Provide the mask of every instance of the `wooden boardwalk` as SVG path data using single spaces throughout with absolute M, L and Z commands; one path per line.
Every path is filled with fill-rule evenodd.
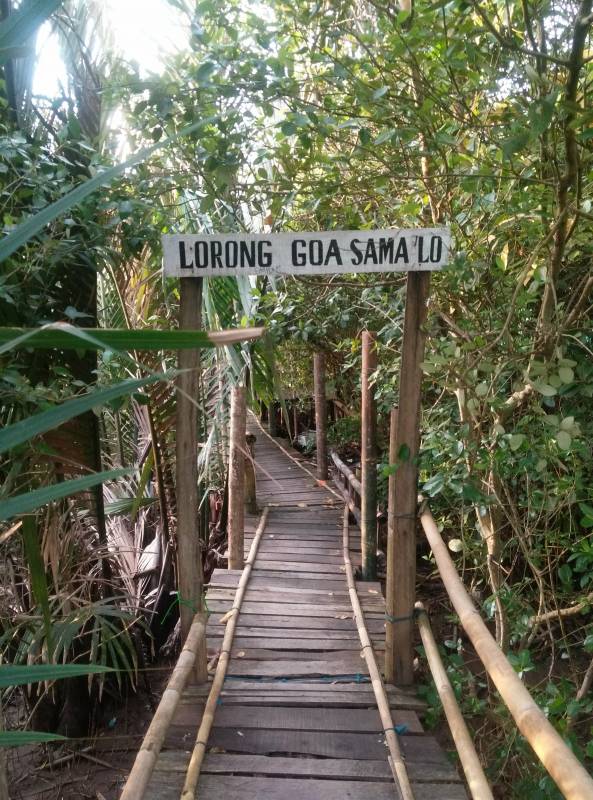
M 202 800 L 389 800 L 401 796 L 393 781 L 382 729 L 350 605 L 342 557 L 342 502 L 320 486 L 251 422 L 256 437 L 258 503 L 272 505 L 240 615 L 230 663 L 196 794 Z M 390 687 L 388 692 L 401 746 L 417 800 L 464 800 L 468 797 L 455 769 L 433 737 L 424 733 L 420 718 L 423 706 L 414 693 Z M 208 688 L 190 685 L 186 690 L 145 796 L 151 800 L 171 800 L 179 798 Z M 231 609 L 240 571 L 216 570 L 206 596 L 210 616 L 207 629 L 209 654 L 214 659 L 221 644 L 225 626 L 219 620 Z M 383 660 L 385 607 L 378 582 L 356 584 L 379 663 Z M 351 529 L 352 563 L 360 563 L 359 530 Z M 249 549 L 259 519 L 247 517 L 245 548 Z

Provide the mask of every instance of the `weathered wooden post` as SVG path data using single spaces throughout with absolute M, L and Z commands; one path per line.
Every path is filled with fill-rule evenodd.
M 179 350 L 178 365 L 181 372 L 177 379 L 176 418 L 176 471 L 178 592 L 182 643 L 186 639 L 196 613 L 203 614 L 203 580 L 199 518 L 198 475 L 198 407 L 197 400 L 199 380 L 200 350 Z M 179 328 L 187 330 L 200 330 L 201 324 L 202 278 L 189 277 L 180 279 L 180 295 Z M 204 682 L 208 680 L 206 640 L 202 637 L 196 657 L 195 675 L 197 682 Z
M 268 430 L 271 437 L 276 437 L 278 432 L 277 419 L 277 405 L 275 400 L 271 400 L 268 406 Z
M 395 620 L 395 574 L 397 567 L 397 552 L 395 546 L 395 492 L 396 476 L 394 472 L 389 474 L 388 487 L 387 551 L 386 604 L 386 640 L 385 663 L 385 677 L 387 682 L 395 683 L 394 649 Z M 397 432 L 398 409 L 396 407 L 391 409 L 390 418 L 389 463 L 392 468 L 397 463 L 397 446 L 396 442 Z
M 254 452 L 256 436 L 252 434 L 246 434 L 246 441 L 245 470 L 245 506 L 248 513 L 253 515 L 257 514 L 256 483 L 256 479 L 254 461 Z
M 376 469 L 377 455 L 376 432 L 376 409 L 373 390 L 370 384 L 370 376 L 377 368 L 376 335 L 368 331 L 363 331 L 362 336 L 361 413 L 361 481 L 362 487 L 361 510 L 361 539 L 363 580 L 376 580 L 377 526 L 377 482 Z
M 325 364 L 326 366 L 326 359 L 324 353 L 319 352 L 314 354 L 314 397 L 315 409 L 316 443 L 317 478 L 325 482 L 328 478 L 327 437 L 327 406 L 325 385 L 326 375 Z
M 416 561 L 417 488 L 417 460 L 419 448 L 422 372 L 421 365 L 424 356 L 425 334 L 423 329 L 427 314 L 427 304 L 430 282 L 430 271 L 408 272 L 400 381 L 399 404 L 395 450 L 395 461 L 397 468 L 394 478 L 393 545 L 394 551 L 393 564 L 388 560 L 388 565 L 392 570 L 393 603 L 390 607 L 392 638 L 388 659 L 392 665 L 392 674 L 387 679 L 399 685 L 413 684 L 413 620 L 415 601 Z
M 237 570 L 243 569 L 244 563 L 244 528 L 245 468 L 246 428 L 246 394 L 244 386 L 236 386 L 232 388 L 231 401 L 229 476 L 229 503 L 228 526 L 228 569 Z

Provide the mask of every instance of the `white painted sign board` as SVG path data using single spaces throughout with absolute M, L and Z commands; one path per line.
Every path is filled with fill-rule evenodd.
M 164 274 L 173 277 L 193 277 L 243 275 L 307 275 L 349 273 L 369 273 L 438 270 L 448 263 L 450 244 L 450 231 L 446 227 L 409 230 L 393 229 L 377 230 L 261 234 L 166 235 L 162 237 Z

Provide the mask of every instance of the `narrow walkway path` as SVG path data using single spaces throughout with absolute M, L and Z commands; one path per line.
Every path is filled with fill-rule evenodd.
M 352 614 L 342 560 L 341 503 L 298 466 L 252 420 L 251 428 L 256 437 L 258 503 L 272 505 L 241 611 L 228 671 L 198 786 L 199 800 L 392 800 L 399 797 L 388 762 L 380 720 Z M 456 771 L 434 738 L 425 734 L 418 715 L 424 707 L 413 692 L 388 688 L 395 725 L 401 727 L 400 743 L 417 800 L 465 800 L 467 796 Z M 208 687 L 188 686 L 146 795 L 151 800 L 178 800 Z M 207 631 L 209 654 L 214 658 L 221 645 L 225 626 L 219 621 L 231 607 L 241 571 L 216 570 L 206 596 L 210 615 Z M 359 583 L 357 587 L 379 663 L 383 662 L 385 609 L 379 583 Z M 360 533 L 351 529 L 352 563 L 360 563 Z M 247 520 L 245 548 L 248 552 L 258 520 L 254 517 Z

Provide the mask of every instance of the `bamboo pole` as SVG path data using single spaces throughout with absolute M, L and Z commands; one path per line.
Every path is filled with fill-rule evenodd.
M 327 440 L 327 406 L 325 382 L 326 380 L 326 361 L 325 354 L 321 352 L 314 353 L 314 393 L 316 436 L 316 446 L 317 478 L 322 481 L 326 481 L 328 477 Z
M 397 468 L 394 491 L 394 546 L 397 556 L 394 562 L 393 584 L 396 589 L 392 615 L 396 621 L 393 631 L 393 680 L 399 685 L 409 685 L 413 683 L 413 620 L 416 588 L 417 462 L 420 438 L 420 419 L 422 376 L 421 364 L 423 360 L 425 336 L 423 328 L 427 312 L 427 302 L 430 280 L 430 272 L 408 272 L 402 352 L 396 448 L 396 460 Z
M 177 508 L 177 566 L 181 640 L 186 642 L 196 613 L 202 613 L 203 579 L 199 517 L 198 480 L 198 407 L 197 403 L 200 361 L 200 350 L 179 350 L 178 359 L 180 374 L 177 380 L 176 415 L 176 486 Z M 202 278 L 181 278 L 180 285 L 179 329 L 199 330 L 201 326 Z M 207 680 L 207 655 L 205 636 L 195 658 L 196 680 L 201 683 Z
M 263 512 L 251 546 L 249 554 L 238 585 L 232 609 L 223 618 L 226 622 L 225 632 L 211 689 L 206 704 L 187 771 L 184 785 L 181 795 L 181 800 L 194 800 L 201 769 L 220 694 L 226 675 L 236 627 L 243 600 L 261 539 L 266 526 L 269 510 L 266 505 Z
M 420 517 L 423 528 L 434 555 L 442 580 L 463 627 L 521 732 L 527 740 L 540 760 L 567 800 L 591 800 L 593 796 L 593 780 L 537 705 L 496 643 L 472 602 L 463 585 L 430 511 L 425 508 Z
M 245 467 L 246 411 L 246 394 L 244 386 L 236 386 L 232 388 L 231 403 L 229 475 L 228 551 L 228 569 L 233 570 L 243 569 L 244 560 L 244 529 Z
M 361 528 L 362 571 L 364 580 L 376 580 L 377 525 L 377 485 L 376 466 L 377 456 L 376 433 L 376 410 L 373 390 L 370 384 L 370 376 L 377 368 L 376 343 L 376 334 L 363 330 L 362 337 L 361 409 L 361 481 L 362 487 Z
M 363 654 L 368 668 L 389 752 L 390 762 L 396 785 L 400 789 L 402 800 L 414 800 L 414 795 L 410 783 L 409 778 L 398 741 L 387 695 L 375 657 L 373 647 L 366 627 L 364 615 L 357 593 L 349 550 L 349 511 L 345 506 L 343 518 L 343 557 L 349 593 Z
M 444 710 L 451 733 L 461 762 L 471 795 L 474 800 L 494 800 L 493 795 L 485 775 L 470 734 L 462 715 L 454 692 L 442 662 L 432 631 L 429 618 L 422 603 L 418 602 L 415 607 L 417 612 L 416 616 L 424 649 L 431 673 Z
M 393 685 L 396 681 L 396 644 L 395 625 L 397 624 L 395 615 L 397 585 L 395 580 L 398 554 L 395 541 L 396 530 L 395 505 L 395 491 L 396 475 L 391 473 L 388 480 L 388 508 L 387 531 L 387 565 L 386 588 L 386 632 L 385 655 L 385 681 Z M 389 463 L 392 467 L 397 461 L 397 434 L 398 408 L 391 408 L 390 419 Z
M 196 615 L 186 641 L 143 741 L 119 800 L 142 800 L 151 777 L 167 733 L 194 665 L 201 643 L 205 640 L 206 624 L 202 615 Z

